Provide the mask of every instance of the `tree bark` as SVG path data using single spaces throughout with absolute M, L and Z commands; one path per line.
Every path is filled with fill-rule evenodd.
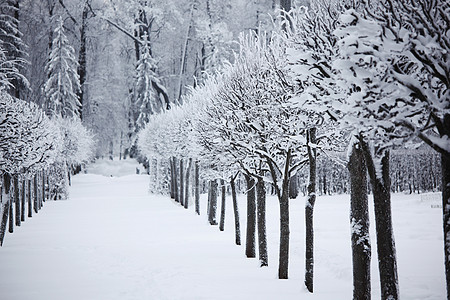
M 351 202 L 350 216 L 352 248 L 353 272 L 353 300 L 371 300 L 370 266 L 371 254 L 371 246 L 369 232 L 369 222 L 368 201 L 367 180 L 366 165 L 363 153 L 361 147 L 358 143 L 354 143 L 351 152 L 347 166 L 349 171 L 351 192 L 350 202 Z
M 87 71 L 87 62 L 86 58 L 87 46 L 86 48 L 87 40 L 86 33 L 88 13 L 89 13 L 89 0 L 85 0 L 82 16 L 80 31 L 80 47 L 78 61 L 78 69 L 77 71 L 79 76 L 80 84 L 80 89 L 78 92 L 78 96 L 81 106 L 79 112 L 80 119 L 83 120 L 83 107 L 85 104 L 84 93 L 83 88 L 84 90 L 84 84 L 86 80 Z
M 192 1 L 190 11 L 189 24 L 187 29 L 182 51 L 179 77 L 177 99 L 178 103 L 182 104 L 181 98 L 182 94 L 183 86 L 183 77 L 185 74 L 186 65 L 188 49 L 188 46 L 190 38 L 189 38 L 193 23 L 193 16 L 195 8 L 195 1 Z
M 42 202 L 45 202 L 46 200 L 45 185 L 46 177 L 45 170 L 42 170 L 42 196 L 41 194 L 42 198 Z M 71 173 L 70 169 L 68 172 L 69 176 L 69 183 L 70 181 L 70 171 Z M 72 183 L 68 184 L 71 185 L 71 184 Z
M 21 206 L 21 220 L 22 222 L 25 221 L 25 209 L 27 193 L 26 188 L 26 177 L 23 177 L 22 184 L 22 189 Z
M 27 199 L 28 205 L 28 217 L 31 218 L 32 216 L 32 194 L 31 179 L 27 179 L 28 183 L 28 195 Z
M 255 258 L 256 256 L 255 246 L 256 222 L 256 210 L 255 187 L 255 180 L 251 176 L 246 174 L 245 177 L 247 184 L 247 223 L 246 246 L 246 256 L 249 258 Z
M 195 184 L 195 210 L 198 215 L 200 215 L 200 191 L 199 172 L 199 163 L 197 160 L 195 163 L 195 174 L 194 178 Z
M 258 238 L 258 243 L 260 266 L 268 266 L 267 240 L 266 229 L 266 193 L 265 184 L 261 172 L 260 177 L 258 177 L 256 189 L 257 189 L 257 216 Z
M 11 202 L 10 192 L 11 180 L 11 176 L 8 174 L 3 175 L 3 176 L 2 198 L 2 215 L 0 227 L 0 247 L 1 245 L 2 247 L 4 238 L 6 231 Z
M 289 191 L 289 195 L 290 199 L 294 199 L 297 198 L 298 194 L 298 175 L 296 174 L 290 178 Z
M 447 289 L 447 299 L 450 299 L 450 237 L 449 239 L 450 233 L 450 158 L 441 153 L 442 182 L 442 195 L 443 219 L 444 241 L 444 250 L 445 266 Z
M 309 179 L 307 200 L 305 208 L 305 225 L 306 233 L 305 238 L 306 242 L 305 261 L 305 283 L 307 290 L 311 293 L 313 293 L 314 258 L 314 236 L 313 215 L 316 196 L 316 142 L 316 128 L 311 128 L 308 130 L 307 137 L 308 143 L 307 148 L 309 164 Z
M 381 288 L 381 300 L 394 300 L 399 299 L 399 294 L 397 268 L 397 264 L 394 237 L 393 233 L 391 209 L 390 192 L 389 163 L 389 151 L 385 150 L 382 155 L 380 163 L 381 173 L 381 178 L 378 178 L 374 160 L 368 144 L 360 139 L 361 144 L 366 161 L 368 172 L 370 179 L 374 202 L 375 219 L 376 225 L 377 246 L 378 260 Z
M 9 204 L 9 218 L 8 222 L 9 226 L 9 233 L 13 233 L 14 229 L 14 214 L 13 210 L 15 199 L 15 194 L 14 196 L 10 191 Z M 14 195 L 15 193 L 15 191 L 13 187 Z M 14 180 L 14 177 L 12 177 L 12 180 Z M 13 183 L 14 185 L 14 182 Z
M 180 175 L 179 173 L 180 183 L 179 197 L 180 203 L 183 207 L 184 205 L 184 161 L 181 157 L 180 162 Z
M 19 175 L 16 175 L 13 177 L 14 181 L 14 191 L 15 211 L 15 224 L 16 226 L 20 226 L 21 224 L 21 203 L 19 185 L 20 185 L 19 180 Z
M 221 212 L 219 228 L 220 231 L 224 231 L 225 215 L 226 195 L 226 191 L 225 182 L 222 178 L 220 182 L 221 186 Z
M 43 205 L 42 192 L 43 186 L 40 184 L 43 183 L 43 182 L 39 176 L 43 177 L 42 176 L 42 172 L 38 172 L 37 174 L 38 176 L 38 180 L 41 180 L 39 181 L 38 182 L 38 189 L 40 189 L 38 193 L 38 207 L 39 211 L 41 209 Z M 63 176 L 67 170 L 68 169 L 64 168 L 62 171 Z M 63 180 L 64 180 L 63 184 L 65 185 L 66 184 L 65 179 L 66 181 L 66 177 L 64 177 Z M 64 190 L 65 192 L 66 188 L 64 185 Z M 65 164 L 63 165 L 65 166 Z
M 288 279 L 289 252 L 290 231 L 289 226 L 289 176 L 288 172 L 291 159 L 291 151 L 289 149 L 286 157 L 285 172 L 282 183 L 282 189 L 281 198 L 279 198 L 280 206 L 280 240 L 279 263 L 279 274 L 278 272 L 279 279 Z
M 179 198 L 178 179 L 177 165 L 177 161 L 175 157 L 173 157 L 173 165 L 174 183 L 174 198 L 176 202 L 180 202 Z
M 189 198 L 190 192 L 189 188 L 190 182 L 190 174 L 192 166 L 192 158 L 190 158 L 188 164 L 188 166 L 186 172 L 186 178 L 185 195 L 184 208 L 187 209 L 188 209 L 189 203 Z
M 174 181 L 174 174 L 175 170 L 174 168 L 173 159 L 171 158 L 169 159 L 170 171 L 170 177 L 171 181 L 170 190 L 170 195 L 171 199 L 175 199 L 175 195 L 174 186 L 175 186 Z
M 208 184 L 208 190 L 207 205 L 206 204 L 207 208 L 207 213 L 208 219 L 209 221 L 210 213 L 211 198 L 211 194 L 212 188 L 211 189 L 212 184 L 212 181 L 209 181 Z
M 237 197 L 235 181 L 235 177 L 232 177 L 230 182 L 231 186 L 233 205 L 234 214 L 235 222 L 235 241 L 236 245 L 241 245 L 240 227 L 239 212 L 238 208 Z
M 218 184 L 216 180 L 212 180 L 211 183 L 211 198 L 209 204 L 209 215 L 208 213 L 209 219 L 209 223 L 212 225 L 217 225 L 216 217 L 218 190 Z
M 273 182 L 273 187 L 275 190 L 280 206 L 280 233 L 279 256 L 278 279 L 288 279 L 289 251 L 289 241 L 290 237 L 289 222 L 289 170 L 292 158 L 292 149 L 287 150 L 284 169 L 281 180 L 282 185 L 280 190 L 278 183 L 278 174 L 275 166 L 275 162 L 270 158 L 266 156 L 266 163 L 268 164 Z
M 34 197 L 33 206 L 35 213 L 38 213 L 38 180 L 38 176 L 37 172 L 34 176 Z

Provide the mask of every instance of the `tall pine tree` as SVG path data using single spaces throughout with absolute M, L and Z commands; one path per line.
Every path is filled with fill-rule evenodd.
M 19 29 L 19 0 L 5 0 L 0 2 L 0 81 L 2 86 L 6 86 L 10 93 L 19 99 L 19 92 L 24 89 L 28 88 L 29 84 L 27 79 L 23 76 L 21 72 L 27 63 L 26 57 L 27 55 L 25 51 L 26 47 L 22 40 L 22 34 Z
M 136 126 L 135 131 L 137 132 L 145 126 L 149 121 L 150 115 L 161 112 L 163 106 L 163 102 L 159 101 L 157 93 L 153 90 L 152 82 L 157 80 L 157 77 L 155 73 L 156 63 L 154 59 L 152 58 L 149 45 L 147 41 L 147 37 L 145 34 L 140 49 L 140 58 L 137 63 L 135 83 L 133 97 L 134 97 L 135 113 L 137 113 Z
M 64 33 L 63 21 L 60 16 L 54 31 L 54 38 L 50 55 L 46 68 L 48 76 L 48 80 L 45 84 L 44 88 L 46 99 L 45 109 L 50 116 L 55 116 L 68 117 L 79 116 L 79 110 L 81 106 L 77 93 L 79 92 L 80 88 L 79 76 L 77 72 L 78 64 L 73 47 L 70 45 L 68 40 Z

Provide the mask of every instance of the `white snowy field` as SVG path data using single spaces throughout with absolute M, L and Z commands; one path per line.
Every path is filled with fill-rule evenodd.
M 69 201 L 46 202 L 43 209 L 5 238 L 5 244 L 0 250 L 0 299 L 13 300 L 91 299 L 95 300 L 128 299 L 297 299 L 343 300 L 352 298 L 352 282 L 348 195 L 319 197 L 315 209 L 315 293 L 310 295 L 303 286 L 304 255 L 303 196 L 291 201 L 290 280 L 277 280 L 278 250 L 278 201 L 270 196 L 267 205 L 267 216 L 269 267 L 259 268 L 257 259 L 246 259 L 244 246 L 234 246 L 234 229 L 231 200 L 228 196 L 225 232 L 220 232 L 217 226 L 208 225 L 205 215 L 205 195 L 202 195 L 201 216 L 196 216 L 193 209 L 185 210 L 167 197 L 148 194 L 149 177 L 145 175 L 133 175 L 136 165 L 129 161 L 101 163 L 89 169 L 107 175 L 85 174 L 74 176 Z M 437 194 L 421 195 L 405 195 L 395 194 L 392 199 L 394 226 L 397 250 L 401 299 L 436 300 L 445 298 L 443 257 L 442 216 Z M 380 299 L 374 227 L 372 219 L 372 289 L 373 299 Z M 245 244 L 245 195 L 240 197 L 240 212 L 242 243 Z M 116 171 L 112 165 L 127 171 L 120 177 L 110 177 Z

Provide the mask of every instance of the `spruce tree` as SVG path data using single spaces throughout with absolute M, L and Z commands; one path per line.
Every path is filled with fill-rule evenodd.
M 46 68 L 48 76 L 48 80 L 45 84 L 44 88 L 46 99 L 45 109 L 50 116 L 55 116 L 68 117 L 79 116 L 79 112 L 81 105 L 77 94 L 80 89 L 79 77 L 77 72 L 78 64 L 73 47 L 69 43 L 68 39 L 64 33 L 64 24 L 61 16 L 54 31 L 54 38 L 50 55 Z
M 133 98 L 134 96 L 135 113 L 137 113 L 135 132 L 137 132 L 147 124 L 151 115 L 161 111 L 161 103 L 157 102 L 158 95 L 154 90 L 152 84 L 156 79 L 155 68 L 156 70 L 156 61 L 152 58 L 150 49 L 146 35 L 144 35 L 143 42 L 140 48 L 141 53 L 140 58 L 137 63 L 134 93 Z
M 21 72 L 27 63 L 26 56 L 26 47 L 22 40 L 22 34 L 19 29 L 19 2 L 16 0 L 9 0 L 0 2 L 0 87 L 6 87 L 11 95 L 19 98 L 19 91 L 27 88 L 29 85 L 28 81 Z

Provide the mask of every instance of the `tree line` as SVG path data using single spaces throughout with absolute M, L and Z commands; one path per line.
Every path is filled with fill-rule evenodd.
M 280 203 L 280 233 L 278 275 L 280 279 L 288 279 L 289 257 L 289 193 L 297 174 L 306 173 L 305 236 L 305 287 L 313 293 L 314 271 L 314 237 L 313 218 L 316 195 L 326 187 L 324 173 L 318 172 L 321 158 L 327 157 L 347 168 L 348 181 L 341 191 L 349 191 L 351 203 L 350 221 L 352 242 L 354 299 L 370 299 L 370 274 L 371 244 L 368 232 L 368 190 L 373 194 L 378 258 L 382 299 L 399 299 L 399 293 L 390 199 L 391 191 L 425 191 L 442 189 L 444 237 L 448 233 L 449 203 L 449 102 L 448 38 L 445 34 L 449 24 L 448 14 L 450 7 L 446 1 L 405 1 L 381 0 L 369 3 L 354 1 L 312 1 L 309 6 L 290 6 L 290 1 L 283 1 L 285 10 L 280 12 L 273 33 L 253 32 L 241 35 L 239 52 L 234 61 L 190 88 L 181 105 L 151 118 L 138 137 L 138 145 L 144 155 L 157 165 L 153 180 L 165 181 L 172 197 L 187 208 L 190 200 L 189 185 L 194 185 L 194 202 L 197 208 L 200 188 L 199 169 L 204 179 L 208 179 L 208 219 L 211 225 L 217 225 L 216 215 L 219 193 L 229 182 L 235 204 L 235 181 L 238 173 L 245 178 L 247 197 L 247 225 L 246 256 L 255 257 L 255 233 L 257 229 L 261 267 L 267 265 L 265 226 L 265 199 L 268 187 L 273 189 Z M 413 148 L 421 141 L 435 152 L 406 152 L 405 147 Z M 449 283 L 449 241 L 444 240 L 446 275 Z M 167 161 L 169 173 L 159 173 L 161 160 Z M 236 221 L 236 244 L 240 243 L 239 225 Z M 347 154 L 340 158 L 335 154 L 346 150 Z M 401 168 L 408 168 L 408 172 L 400 172 Z M 192 171 L 194 182 L 190 181 Z
M 89 161 L 92 157 L 94 144 L 92 133 L 83 126 L 80 119 L 80 78 L 77 72 L 78 63 L 74 55 L 74 50 L 65 36 L 62 17 L 55 22 L 46 65 L 47 79 L 41 90 L 45 101 L 39 102 L 33 95 L 32 87 L 36 78 L 28 78 L 25 70 L 29 64 L 26 45 L 22 42 L 22 34 L 19 28 L 19 15 L 20 9 L 18 1 L 1 1 L 0 6 L 0 178 L 1 197 L 0 214 L 1 218 L 0 229 L 0 244 L 2 246 L 7 227 L 9 232 L 13 233 L 14 225 L 19 226 L 25 220 L 26 210 L 29 218 L 40 210 L 46 200 L 66 199 L 71 176 L 80 165 Z

